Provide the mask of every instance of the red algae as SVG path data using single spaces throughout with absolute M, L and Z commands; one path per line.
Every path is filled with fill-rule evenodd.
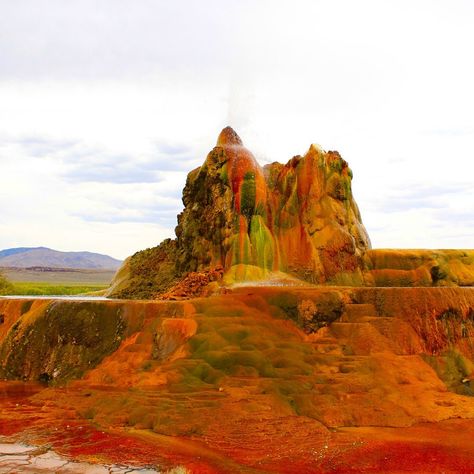
M 339 473 L 355 472 L 366 473 L 384 472 L 388 473 L 411 472 L 470 472 L 474 469 L 473 450 L 470 440 L 474 434 L 471 420 L 452 420 L 435 423 L 425 423 L 403 428 L 368 427 L 339 429 L 331 432 L 312 426 L 312 421 L 304 417 L 280 417 L 276 425 L 268 415 L 243 427 L 234 424 L 232 431 L 227 432 L 224 424 L 220 441 L 211 444 L 212 440 L 198 441 L 191 438 L 162 436 L 145 431 L 107 428 L 99 430 L 86 422 L 75 419 L 61 420 L 61 413 L 47 408 L 40 424 L 31 414 L 32 405 L 24 402 L 20 409 L 15 409 L 15 416 L 23 419 L 23 428 L 17 423 L 14 430 L 8 430 L 13 424 L 7 418 L 9 410 L 2 404 L 1 427 L 7 426 L 9 440 L 20 440 L 39 445 L 47 444 L 55 451 L 69 458 L 81 461 L 136 465 L 165 469 L 174 466 L 185 466 L 191 473 L 261 473 L 265 472 L 292 473 L 334 472 Z M 248 439 L 236 435 L 240 429 L 253 437 Z

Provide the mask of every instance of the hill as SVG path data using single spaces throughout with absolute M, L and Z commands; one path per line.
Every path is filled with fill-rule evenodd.
M 109 256 L 101 254 L 89 252 L 63 252 L 44 247 L 30 248 L 17 248 L 5 249 L 0 251 L 0 267 L 17 268 L 45 267 L 52 268 L 92 269 L 101 269 L 114 270 L 118 268 L 122 262 Z

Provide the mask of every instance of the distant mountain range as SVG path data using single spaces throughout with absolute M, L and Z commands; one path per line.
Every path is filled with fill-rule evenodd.
M 0 250 L 0 267 L 10 267 L 23 268 L 38 267 L 61 268 L 84 269 L 104 269 L 115 270 L 121 265 L 122 261 L 113 258 L 109 256 L 90 252 L 64 252 L 58 251 L 44 247 L 31 248 L 25 247 L 15 248 Z

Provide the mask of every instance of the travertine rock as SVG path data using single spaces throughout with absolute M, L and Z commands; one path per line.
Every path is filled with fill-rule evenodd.
M 286 272 L 310 282 L 362 283 L 361 265 L 363 252 L 371 246 L 351 190 L 352 174 L 347 164 L 336 151 L 326 153 L 313 144 L 304 157 L 294 157 L 285 166 L 275 162 L 262 168 L 232 128 L 226 127 L 219 135 L 216 146 L 208 155 L 203 165 L 189 173 L 183 193 L 184 210 L 178 217 L 177 238 L 169 258 L 157 259 L 156 274 L 165 271 L 175 279 L 188 273 L 223 267 L 231 281 L 262 279 L 272 272 Z M 138 272 L 130 277 L 140 288 L 140 297 L 151 296 L 153 292 L 161 292 L 167 289 L 159 285 L 137 283 Z M 142 256 L 137 253 L 127 265 L 132 268 L 134 259 L 141 262 L 134 267 L 143 268 Z M 168 242 L 158 247 L 154 253 L 161 254 L 172 246 Z M 131 296 L 122 287 L 117 296 Z M 143 286 L 149 289 L 149 295 L 143 295 Z M 167 269 L 162 269 L 160 263 L 165 261 Z
M 211 150 L 202 166 L 189 173 L 183 193 L 184 209 L 178 217 L 175 240 L 166 240 L 157 247 L 137 253 L 125 262 L 108 294 L 124 298 L 151 298 L 164 294 L 171 296 L 196 295 L 196 281 L 203 283 L 202 273 L 223 268 L 225 283 L 267 279 L 289 275 L 310 283 L 355 286 L 424 286 L 469 285 L 474 281 L 474 255 L 472 251 L 424 251 L 370 250 L 370 242 L 351 190 L 352 173 L 346 161 L 335 151 L 326 152 L 316 145 L 311 145 L 305 156 L 295 156 L 287 164 L 273 163 L 262 168 L 234 130 L 226 126 L 219 135 L 216 146 Z M 186 280 L 188 272 L 198 272 Z

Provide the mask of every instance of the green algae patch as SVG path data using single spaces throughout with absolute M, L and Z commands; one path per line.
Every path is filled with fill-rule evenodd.
M 241 301 L 233 298 L 227 298 L 226 310 L 220 308 L 218 301 L 208 306 L 198 301 L 198 312 L 196 318 L 198 325 L 197 333 L 187 342 L 189 354 L 186 360 L 175 361 L 170 367 L 176 374 L 169 387 L 172 391 L 187 392 L 210 387 L 217 388 L 234 377 L 243 377 L 247 379 L 281 379 L 285 381 L 292 378 L 311 375 L 314 358 L 314 351 L 310 344 L 302 342 L 297 332 L 289 331 L 285 325 L 275 325 L 271 317 L 251 306 L 243 306 Z M 241 311 L 242 306 L 246 311 Z M 241 313 L 240 317 L 234 316 Z
M 3 377 L 11 379 L 36 380 L 47 382 L 63 381 L 79 377 L 87 370 L 94 367 L 102 361 L 104 357 L 117 349 L 125 334 L 126 323 L 122 315 L 122 307 L 115 305 L 108 305 L 89 302 L 53 302 L 38 314 L 24 313 L 12 327 L 0 347 L 0 372 Z
M 424 355 L 423 358 L 435 371 L 440 379 L 444 382 L 447 388 L 451 391 L 461 395 L 474 396 L 474 382 L 469 379 L 474 370 L 474 366 L 473 362 L 464 356 L 457 350 L 452 349 L 439 356 Z
M 251 218 L 250 233 L 250 239 L 252 247 L 252 260 L 258 266 L 265 269 L 272 270 L 274 267 L 274 259 L 276 255 L 276 247 L 272 233 L 270 232 L 261 216 L 256 215 Z
M 256 204 L 256 189 L 255 172 L 247 172 L 244 176 L 242 185 L 241 189 L 240 204 L 240 208 L 241 212 L 249 221 L 254 213 Z
M 321 328 L 340 318 L 344 310 L 345 302 L 345 297 L 341 292 L 335 291 L 328 291 L 319 294 L 315 297 L 311 297 L 295 292 L 279 292 L 270 297 L 268 301 L 273 308 L 272 313 L 275 317 L 280 317 L 291 319 L 307 333 L 317 332 Z
M 279 292 L 268 299 L 269 304 L 274 307 L 273 310 L 274 311 L 273 315 L 278 317 L 287 317 L 295 321 L 298 317 L 298 312 L 297 307 L 299 300 L 298 296 L 294 293 L 290 292 Z
M 233 264 L 245 264 L 247 265 L 252 263 L 252 251 L 251 242 L 248 233 L 244 233 L 242 234 L 236 234 L 232 237 L 231 242 L 231 256 Z
M 225 317 L 232 318 L 244 316 L 246 310 L 246 306 L 239 302 L 231 302 L 234 304 L 227 304 L 226 298 L 218 297 L 211 298 L 202 298 L 194 300 L 193 302 L 197 315 L 204 314 L 208 317 Z
M 238 264 L 230 267 L 228 271 L 224 274 L 223 281 L 224 285 L 231 285 L 237 282 L 257 281 L 266 279 L 268 275 L 268 271 L 263 268 L 259 267 L 255 265 Z
M 351 272 L 341 272 L 335 275 L 328 280 L 328 284 L 335 286 L 344 286 L 359 287 L 365 285 L 364 278 L 360 269 L 355 270 L 357 271 Z

